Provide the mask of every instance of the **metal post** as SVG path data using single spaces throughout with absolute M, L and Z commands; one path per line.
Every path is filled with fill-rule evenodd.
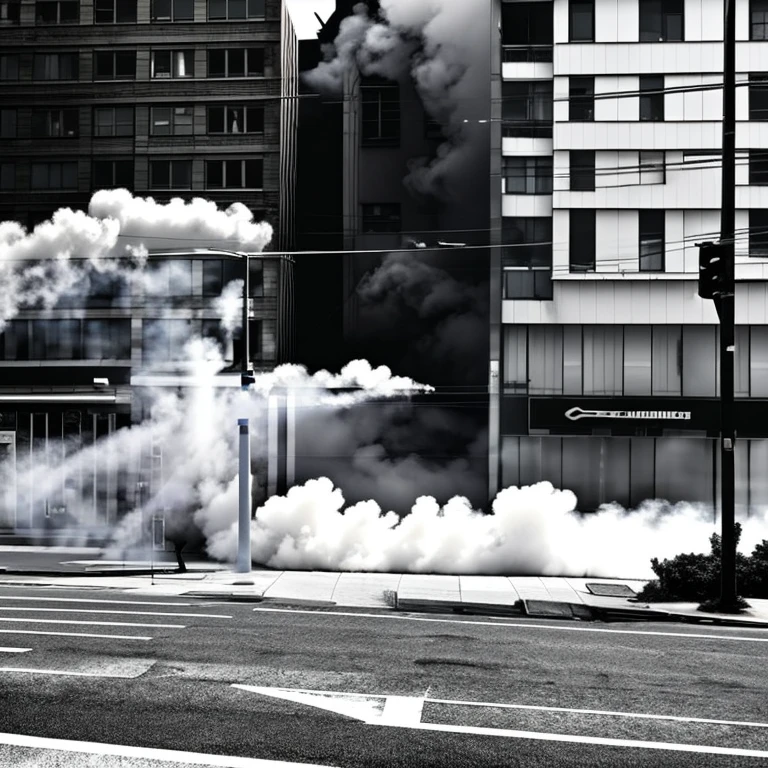
M 736 610 L 736 592 L 735 492 L 734 362 L 735 285 L 734 281 L 735 263 L 734 243 L 735 231 L 735 0 L 726 0 L 724 26 L 724 66 L 721 231 L 726 290 L 716 303 L 720 320 L 721 477 L 721 518 L 722 530 L 720 607 L 724 610 Z
M 243 265 L 243 295 L 242 318 L 242 342 L 243 348 L 242 353 L 241 370 L 244 375 L 249 372 L 249 307 L 248 307 L 250 288 L 249 283 L 249 259 L 246 253 L 241 254 Z
M 251 515 L 250 470 L 249 419 L 238 419 L 239 433 L 239 507 L 237 573 L 251 573 Z

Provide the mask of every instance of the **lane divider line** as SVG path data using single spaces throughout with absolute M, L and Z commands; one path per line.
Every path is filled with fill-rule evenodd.
M 31 648 L 4 647 L 0 647 L 0 653 L 24 653 L 28 652 L 32 650 Z
M 232 615 L 167 612 L 119 610 L 62 608 L 34 607 L 12 607 L 0 606 L 0 611 L 17 612 L 34 612 L 67 613 L 110 614 L 173 617 L 214 618 L 233 619 Z
M 36 630 L 10 629 L 0 629 L 0 633 L 5 634 L 18 634 L 42 636 L 54 636 L 86 638 L 112 639 L 121 640 L 151 641 L 153 638 L 149 636 L 123 635 L 87 633 L 63 632 Z
M 91 621 L 69 620 L 38 619 L 28 618 L 16 618 L 0 617 L 0 622 L 33 623 L 79 625 L 110 626 L 141 627 L 152 628 L 185 629 L 187 625 L 165 624 L 136 623 L 128 622 L 109 622 Z
M 150 601 L 128 600 L 112 600 L 84 598 L 49 597 L 29 596 L 7 595 L 0 595 L 0 599 L 7 600 L 45 602 L 70 602 L 79 603 L 112 604 L 139 605 L 148 606 L 189 607 L 194 604 L 187 602 L 166 602 Z

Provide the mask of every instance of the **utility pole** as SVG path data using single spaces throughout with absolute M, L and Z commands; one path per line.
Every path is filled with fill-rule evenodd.
M 735 448 L 734 401 L 735 307 L 735 143 L 735 0 L 725 0 L 724 35 L 723 122 L 721 224 L 720 240 L 725 290 L 714 300 L 720 319 L 720 324 L 721 474 L 721 522 L 722 528 L 720 608 L 725 611 L 737 610 L 735 523 Z

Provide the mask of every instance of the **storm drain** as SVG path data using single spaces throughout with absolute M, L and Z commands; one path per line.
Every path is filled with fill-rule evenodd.
M 594 595 L 604 597 L 631 598 L 636 596 L 636 592 L 628 586 L 624 584 L 596 583 L 587 583 L 586 588 Z

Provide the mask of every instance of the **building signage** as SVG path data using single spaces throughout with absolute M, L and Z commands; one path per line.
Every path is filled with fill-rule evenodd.
M 583 419 L 598 419 L 602 418 L 638 420 L 658 420 L 687 421 L 691 420 L 691 411 L 634 410 L 586 410 L 579 407 L 574 407 L 565 411 L 565 417 L 572 421 L 577 421 Z

